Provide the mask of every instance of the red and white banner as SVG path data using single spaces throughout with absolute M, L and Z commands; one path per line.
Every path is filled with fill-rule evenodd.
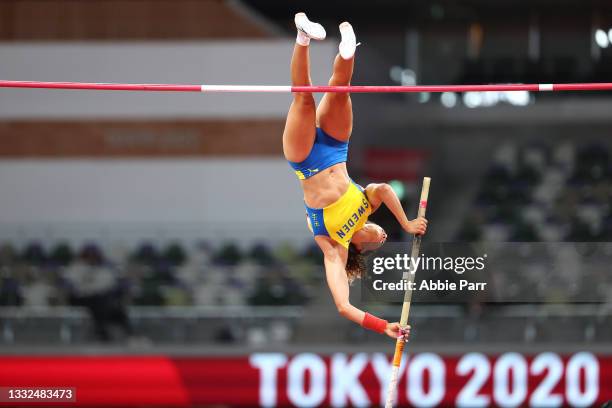
M 278 353 L 257 353 L 249 356 L 231 357 L 161 357 L 155 356 L 71 357 L 0 357 L 0 386 L 7 389 L 6 395 L 22 396 L 0 404 L 4 406 L 37 405 L 51 406 L 58 403 L 28 401 L 23 396 L 40 395 L 22 391 L 9 393 L 10 389 L 23 390 L 34 388 L 70 388 L 75 390 L 75 401 L 61 406 L 151 406 L 182 407 L 221 404 L 235 406 L 361 406 L 380 405 L 384 398 L 390 371 L 390 357 L 384 354 L 350 354 L 338 353 L 326 356 L 308 353 L 289 355 Z M 612 399 L 612 355 L 597 355 L 587 352 L 564 355 L 548 352 L 532 355 L 509 352 L 496 355 L 473 353 L 461 355 L 441 355 L 427 352 L 409 355 L 401 369 L 398 398 L 401 406 L 430 407 L 440 406 L 501 407 L 538 406 L 556 407 L 567 406 L 593 406 Z

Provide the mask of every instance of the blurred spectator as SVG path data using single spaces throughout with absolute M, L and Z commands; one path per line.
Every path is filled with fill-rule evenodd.
M 4 269 L 0 271 L 1 280 L 0 285 L 0 306 L 21 306 L 23 303 L 23 298 L 19 284 L 17 280 L 12 277 L 8 269 Z
M 11 267 L 15 262 L 17 257 L 16 252 L 13 246 L 8 243 L 4 243 L 0 248 L 0 267 Z
M 0 248 L 0 306 L 18 306 L 23 303 L 23 299 L 20 286 L 14 276 L 17 257 L 17 253 L 13 246 L 8 243 L 4 243 Z
M 52 277 L 46 273 L 42 273 L 36 269 L 31 269 L 27 274 L 21 290 L 25 306 L 49 306 L 53 304 L 57 304 L 58 293 L 57 292 L 57 286 L 53 284 Z
M 170 264 L 175 267 L 182 266 L 187 259 L 186 251 L 179 244 L 175 243 L 167 247 L 166 251 L 164 253 L 164 259 Z
M 250 258 L 260 265 L 271 265 L 274 259 L 272 254 L 269 248 L 263 243 L 258 243 L 251 248 L 250 254 Z
M 44 266 L 47 260 L 47 257 L 44 249 L 40 243 L 30 243 L 24 250 L 21 257 L 24 262 L 31 266 L 41 267 Z
M 285 270 L 278 266 L 273 269 L 267 269 L 262 276 L 257 282 L 255 289 L 249 298 L 249 303 L 253 305 L 300 305 L 305 303 L 306 297 L 302 286 L 288 276 Z
M 55 264 L 56 266 L 65 267 L 71 263 L 74 258 L 74 254 L 71 248 L 67 243 L 64 242 L 59 244 L 51 251 L 50 258 L 51 262 Z
M 156 248 L 152 244 L 148 243 L 143 243 L 135 252 L 132 257 L 135 261 L 145 265 L 154 265 L 161 257 Z
M 232 243 L 226 243 L 217 253 L 214 258 L 214 262 L 220 265 L 235 265 L 239 263 L 242 259 L 242 254 L 240 250 L 236 244 Z
M 101 250 L 94 245 L 87 245 L 82 249 L 78 261 L 66 269 L 64 276 L 69 285 L 70 291 L 70 304 L 77 306 L 83 306 L 88 309 L 93 319 L 95 333 L 98 340 L 106 342 L 113 339 L 112 330 L 116 326 L 122 329 L 124 335 L 131 335 L 131 330 L 124 301 L 118 290 L 118 283 L 114 271 L 105 264 Z

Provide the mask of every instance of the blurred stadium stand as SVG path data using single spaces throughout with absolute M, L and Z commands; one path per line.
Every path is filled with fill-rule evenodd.
M 318 250 L 312 246 L 301 249 L 288 245 L 270 247 L 262 242 L 244 250 L 231 242 L 214 249 L 203 243 L 191 246 L 175 243 L 160 247 L 145 242 L 131 250 L 117 246 L 107 248 L 91 243 L 77 249 L 59 241 L 48 247 L 32 242 L 22 249 L 5 243 L 0 250 L 2 343 L 5 347 L 41 344 L 56 345 L 103 343 L 166 345 L 179 344 L 231 344 L 239 340 L 255 347 L 266 345 L 323 344 L 349 340 L 353 344 L 380 342 L 380 337 L 342 320 L 336 315 L 323 279 L 323 272 Z M 610 303 L 593 298 L 593 303 L 567 305 L 567 300 L 553 304 L 526 304 L 486 305 L 477 303 L 452 305 L 419 304 L 412 315 L 415 342 L 443 344 L 477 341 L 491 345 L 497 342 L 544 343 L 553 339 L 561 343 L 583 342 L 598 344 L 612 340 Z M 532 288 L 541 291 L 533 296 L 545 300 L 555 286 L 540 285 L 547 280 L 546 271 L 520 267 L 505 274 L 516 281 L 506 289 L 524 293 Z M 391 320 L 397 312 L 397 306 L 377 306 Z M 591 297 L 598 289 L 583 288 Z M 578 281 L 595 283 L 603 280 L 594 278 Z M 328 330 L 330 325 L 339 326 L 337 330 Z M 533 258 L 526 265 L 538 264 Z M 574 286 L 571 279 L 563 285 Z
M 189 249 L 175 242 L 161 249 L 147 242 L 129 252 L 120 247 L 103 248 L 93 243 L 74 250 L 69 244 L 59 243 L 47 249 L 39 243 L 31 243 L 21 250 L 7 243 L 0 250 L 2 278 L 0 290 L 4 325 L 4 340 L 24 344 L 29 340 L 52 341 L 122 340 L 137 333 L 158 341 L 198 341 L 231 340 L 245 335 L 233 331 L 247 330 L 248 326 L 238 328 L 225 322 L 243 314 L 245 319 L 271 316 L 273 332 L 289 341 L 290 327 L 283 323 L 283 316 L 293 323 L 300 314 L 300 308 L 282 306 L 302 306 L 308 302 L 312 285 L 319 284 L 314 272 L 320 270 L 318 255 L 309 248 L 302 254 L 287 244 L 273 249 L 262 243 L 255 245 L 247 251 L 242 251 L 237 245 L 229 243 L 213 251 L 204 243 Z M 73 321 L 82 322 L 86 318 L 80 310 L 88 310 L 92 323 L 81 326 Z M 127 316 L 129 307 L 136 311 L 132 322 Z M 204 327 L 195 323 L 200 319 L 208 320 Z M 170 331 L 160 330 L 161 327 L 173 327 Z M 41 331 L 41 320 L 47 328 Z M 14 313 L 15 319 L 5 320 Z
M 481 181 L 473 209 L 458 236 L 459 240 L 510 241 L 546 241 L 603 242 L 612 240 L 612 211 L 610 204 L 612 197 L 612 167 L 608 145 L 595 141 L 582 143 L 579 147 L 567 139 L 553 142 L 538 142 L 530 144 L 506 143 L 495 152 L 494 157 Z

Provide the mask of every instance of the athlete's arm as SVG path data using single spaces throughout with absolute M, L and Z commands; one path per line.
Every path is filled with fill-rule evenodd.
M 420 217 L 411 221 L 407 217 L 401 204 L 399 199 L 394 191 L 389 184 L 383 183 L 371 183 L 366 188 L 366 193 L 372 207 L 372 211 L 376 211 L 381 204 L 385 204 L 393 214 L 403 229 L 408 233 L 421 235 L 425 234 L 427 227 L 427 219 Z
M 324 263 L 327 282 L 337 309 L 340 315 L 360 325 L 363 321 L 365 313 L 357 308 L 350 304 L 349 297 L 349 286 L 348 279 L 345 268 L 347 255 L 341 252 L 337 245 L 324 241 L 323 245 L 319 244 L 324 253 Z
M 332 242 L 329 238 L 323 237 L 314 237 L 317 243 L 323 252 L 324 256 L 324 263 L 326 274 L 326 279 L 332 295 L 336 307 L 340 315 L 360 325 L 363 325 L 366 313 L 352 305 L 349 300 L 349 286 L 348 279 L 345 268 L 348 252 L 338 244 Z M 384 333 L 393 338 L 397 338 L 401 333 L 399 323 L 395 322 L 393 323 L 387 323 Z

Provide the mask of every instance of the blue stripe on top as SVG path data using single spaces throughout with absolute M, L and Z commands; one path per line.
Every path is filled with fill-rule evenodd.
M 342 142 L 332 137 L 321 129 L 317 127 L 315 140 L 312 148 L 307 158 L 300 163 L 288 161 L 300 179 L 305 179 L 313 176 L 327 168 L 339 163 L 346 162 L 348 155 L 348 142 Z

